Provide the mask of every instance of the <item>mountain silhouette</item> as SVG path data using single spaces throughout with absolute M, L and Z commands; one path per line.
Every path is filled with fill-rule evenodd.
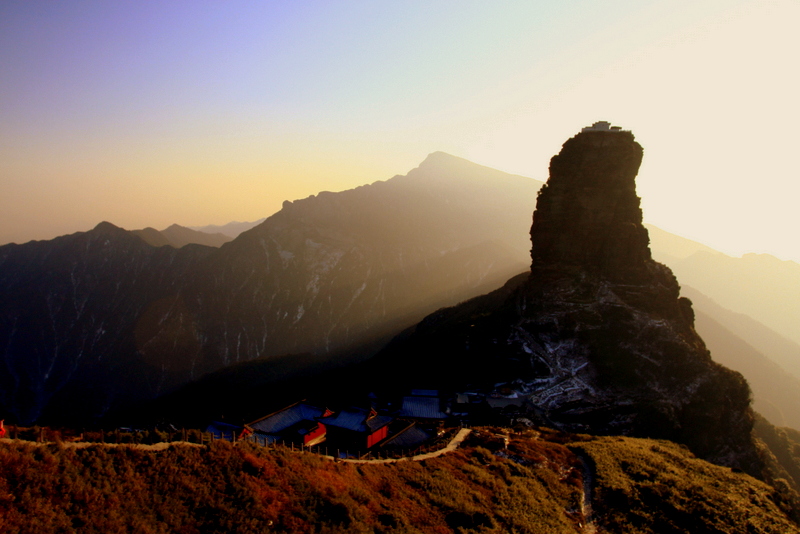
M 190 229 L 206 233 L 213 234 L 219 233 L 220 234 L 225 235 L 233 239 L 243 232 L 252 228 L 263 222 L 266 218 L 263 218 L 256 221 L 248 222 L 243 222 L 235 221 L 222 225 L 210 225 L 194 227 L 190 227 Z
M 180 248 L 189 244 L 197 244 L 215 247 L 219 247 L 223 244 L 232 240 L 232 237 L 219 233 L 212 233 L 199 231 L 181 226 L 174 224 L 161 231 L 156 230 L 150 227 L 140 230 L 131 231 L 152 246 L 160 246 L 169 245 L 175 248 Z

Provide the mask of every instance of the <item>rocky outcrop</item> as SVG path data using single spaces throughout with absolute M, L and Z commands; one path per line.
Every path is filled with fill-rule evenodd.
M 679 297 L 679 285 L 668 268 L 652 260 L 634 183 L 643 151 L 629 131 L 584 132 L 567 141 L 550 166 L 550 177 L 538 198 L 532 229 L 532 273 L 512 280 L 501 290 L 428 317 L 413 332 L 396 341 L 375 362 L 384 366 L 403 360 L 408 383 L 419 383 L 424 368 L 431 385 L 448 381 L 451 387 L 490 387 L 504 384 L 526 399 L 530 414 L 549 424 L 574 431 L 621 434 L 670 439 L 687 445 L 702 458 L 758 473 L 761 467 L 750 436 L 752 416 L 748 386 L 742 376 L 713 362 L 703 342 L 694 329 L 691 301 Z
M 534 272 L 556 269 L 561 272 L 573 268 L 591 271 L 610 280 L 631 280 L 641 276 L 647 277 L 647 262 L 651 259 L 647 231 L 643 226 L 639 199 L 636 194 L 634 180 L 642 160 L 643 151 L 630 132 L 585 132 L 568 140 L 559 154 L 553 157 L 550 164 L 550 179 L 540 191 L 530 236 L 534 244 L 532 251 L 532 268 Z

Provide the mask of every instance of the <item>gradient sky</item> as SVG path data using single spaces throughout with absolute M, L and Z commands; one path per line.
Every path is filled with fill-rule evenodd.
M 0 243 L 45 239 L 90 228 L 104 219 L 126 228 L 204 225 L 262 218 L 278 211 L 283 200 L 301 198 L 324 190 L 337 191 L 407 173 L 431 152 L 440 150 L 495 168 L 545 180 L 550 157 L 583 126 L 604 119 L 632 130 L 646 151 L 637 184 L 647 222 L 729 253 L 764 252 L 800 262 L 800 191 L 797 155 L 800 144 L 800 31 L 800 4 L 797 0 L 531 1 L 340 1 L 18 1 L 0 1 Z

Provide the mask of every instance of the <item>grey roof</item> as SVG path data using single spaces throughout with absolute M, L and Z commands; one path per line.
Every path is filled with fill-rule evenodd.
M 371 433 L 385 426 L 391 422 L 393 418 L 386 416 L 378 416 L 370 417 L 371 412 L 367 410 L 359 408 L 349 408 L 340 411 L 330 416 L 320 419 L 320 422 L 329 427 L 333 427 L 345 429 L 358 432 Z
M 397 417 L 406 417 L 422 419 L 445 419 L 449 416 L 440 410 L 440 402 L 438 398 L 432 397 L 425 397 L 407 396 L 403 398 L 402 407 Z
M 395 419 L 389 416 L 381 416 L 379 415 L 369 419 L 365 422 L 370 431 L 374 432 L 387 425 Z
M 255 430 L 267 433 L 276 433 L 286 429 L 304 421 L 316 421 L 318 417 L 322 416 L 325 410 L 302 402 L 299 402 L 251 423 L 248 426 Z
M 386 440 L 383 446 L 386 447 L 392 447 L 405 448 L 416 447 L 428 440 L 431 436 L 413 423 Z

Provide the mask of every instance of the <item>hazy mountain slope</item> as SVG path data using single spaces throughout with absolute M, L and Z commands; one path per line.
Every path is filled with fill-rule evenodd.
M 701 310 L 768 358 L 796 379 L 800 380 L 800 345 L 786 338 L 747 315 L 727 310 L 710 298 L 694 288 L 683 285 L 681 294 L 691 299 L 697 310 Z
M 153 395 L 185 378 L 192 368 L 188 361 L 200 348 L 178 292 L 182 278 L 213 249 L 194 246 L 177 250 L 170 247 L 154 248 L 128 232 L 107 223 L 101 223 L 92 231 L 60 237 L 51 241 L 0 247 L 0 346 L 3 371 L 0 375 L 0 405 L 7 416 L 22 422 L 33 421 L 49 410 L 52 417 L 70 419 L 99 415 L 121 398 Z M 159 339 L 169 344 L 169 351 L 154 350 Z M 166 320 L 162 309 L 172 310 L 171 318 Z
M 145 227 L 147 228 L 129 231 L 133 234 L 139 237 L 146 243 L 155 247 L 166 246 L 171 245 L 170 240 L 163 234 L 154 228 L 150 227 Z
M 224 225 L 209 225 L 197 227 L 190 227 L 191 229 L 211 234 L 219 233 L 235 239 L 240 234 L 262 223 L 266 219 L 263 218 L 256 221 L 248 222 L 240 222 L 236 221 L 228 223 Z
M 700 243 L 665 231 L 651 224 L 643 224 L 649 233 L 650 245 L 653 257 L 657 261 L 670 265 L 672 261 L 686 258 L 697 252 L 702 251 L 714 254 L 723 254 L 713 249 Z
M 176 248 L 180 248 L 188 244 L 199 244 L 208 246 L 219 247 L 233 239 L 229 236 L 218 233 L 213 233 L 198 231 L 174 224 L 160 232 L 169 240 L 170 244 Z
M 752 317 L 795 343 L 800 343 L 800 264 L 790 261 L 783 261 L 767 254 L 747 254 L 740 258 L 700 251 L 671 265 L 676 275 L 683 283 L 696 288 L 726 308 Z
M 406 175 L 339 193 L 325 193 L 285 204 L 282 210 L 220 249 L 198 278 L 194 291 L 198 296 L 196 308 L 206 329 L 210 349 L 218 355 L 220 366 L 265 355 L 316 351 L 334 351 L 390 336 L 441 306 L 457 302 L 498 286 L 525 267 L 519 255 L 528 248 L 519 237 L 498 243 L 497 236 L 518 235 L 512 230 L 527 227 L 539 182 L 502 173 L 438 152 Z
M 325 193 L 291 203 L 257 227 L 217 249 L 196 245 L 153 248 L 137 236 L 107 224 L 70 239 L 0 247 L 0 292 L 4 314 L 0 326 L 0 346 L 7 347 L 1 360 L 8 370 L 0 387 L 0 413 L 28 424 L 45 412 L 54 422 L 65 416 L 78 421 L 104 412 L 118 397 L 142 399 L 234 362 L 308 351 L 334 358 L 334 352 L 362 346 L 361 355 L 378 348 L 380 343 L 439 307 L 456 303 L 494 288 L 525 268 L 527 244 L 516 236 L 526 230 L 539 182 L 490 169 L 438 152 L 407 175 L 340 193 Z M 83 263 L 70 259 L 101 237 L 108 246 Z M 42 342 L 54 337 L 51 331 L 83 332 L 74 336 L 59 335 L 47 343 L 48 364 L 39 363 Z M 80 394 L 86 382 L 107 392 L 107 397 Z M 105 279 L 110 291 L 82 281 L 95 278 Z M 145 377 L 147 385 L 139 387 L 131 378 Z M 17 279 L 36 279 L 36 283 L 18 284 Z M 118 370 L 115 362 L 127 362 L 123 372 Z M 47 306 L 59 302 L 55 316 Z M 50 369 L 69 369 L 57 377 Z M 78 262 L 77 268 L 66 271 L 64 266 Z M 64 251 L 64 240 L 75 245 Z M 54 405 L 57 392 L 65 397 Z M 17 376 L 24 367 L 25 379 Z
M 754 409 L 778 426 L 787 426 L 800 429 L 800 380 L 790 374 L 731 330 L 727 328 L 702 310 L 697 308 L 695 328 L 702 337 L 714 360 L 731 369 L 741 372 L 747 380 L 753 392 L 754 402 Z
M 800 380 L 800 344 L 791 340 L 745 313 L 732 311 L 722 306 L 708 295 L 716 289 L 713 284 L 706 287 L 692 287 L 691 283 L 681 277 L 682 295 L 691 299 L 696 309 L 705 312 L 791 374 Z M 732 258 L 699 243 L 661 230 L 654 226 L 645 224 L 649 231 L 653 258 L 671 267 L 674 272 L 679 272 L 683 260 L 697 253 L 705 253 L 723 262 L 742 263 L 744 258 Z M 716 277 L 715 267 L 716 261 L 706 263 L 698 262 L 694 264 L 697 271 L 693 277 L 696 281 L 703 282 Z M 735 300 L 740 288 L 738 283 L 724 288 L 726 300 Z M 760 278 L 770 279 L 771 274 L 768 269 L 756 274 Z M 759 294 L 764 306 L 769 306 L 770 295 Z M 796 302 L 794 306 L 800 306 L 800 302 Z M 773 264 L 776 262 L 770 261 L 764 263 Z
M 715 360 L 744 374 L 754 391 L 755 408 L 776 424 L 798 428 L 800 419 L 800 346 L 747 315 L 731 311 L 721 306 L 702 292 L 688 285 L 683 278 L 678 277 L 682 284 L 681 294 L 691 299 L 697 314 L 696 328 L 705 341 Z M 646 225 L 649 231 L 653 257 L 672 267 L 682 265 L 682 261 L 698 253 L 724 262 L 741 263 L 742 259 L 731 258 L 704 245 L 663 231 L 651 225 Z M 715 262 L 694 263 L 694 280 L 702 282 L 715 279 Z M 737 298 L 729 294 L 739 291 L 738 285 L 724 288 L 729 301 Z M 769 278 L 769 271 L 764 271 L 758 276 Z M 760 294 L 759 298 L 769 301 L 768 295 Z M 713 285 L 707 289 L 714 292 Z
M 155 247 L 169 245 L 175 248 L 180 248 L 188 244 L 197 244 L 215 247 L 219 247 L 223 244 L 234 239 L 220 233 L 209 233 L 198 231 L 174 224 L 169 227 L 161 231 L 156 230 L 150 227 L 139 230 L 133 230 L 130 232 L 140 237 L 147 243 Z

